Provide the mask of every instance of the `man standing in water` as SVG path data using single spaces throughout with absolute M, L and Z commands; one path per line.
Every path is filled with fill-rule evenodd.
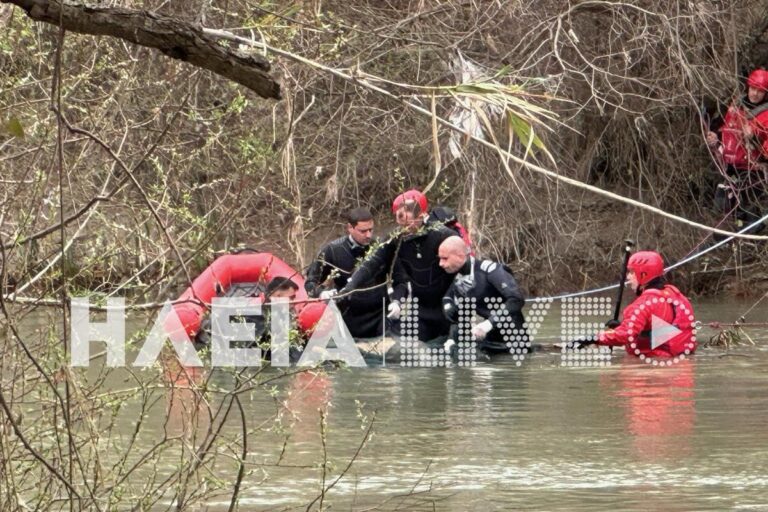
M 470 255 L 470 249 L 460 236 L 453 236 L 443 241 L 439 248 L 439 265 L 449 274 L 454 276 L 452 284 L 443 298 L 444 313 L 452 325 L 450 337 L 444 346 L 449 353 L 458 338 L 459 324 L 459 303 L 474 302 L 477 315 L 485 319 L 472 326 L 471 335 L 481 348 L 491 351 L 508 351 L 507 340 L 523 351 L 527 346 L 527 338 L 522 311 L 525 301 L 514 278 L 501 264 L 488 260 L 479 260 Z
M 310 296 L 325 299 L 332 298 L 338 291 L 346 286 L 350 276 L 368 253 L 377 240 L 373 237 L 374 223 L 370 210 L 364 208 L 356 208 L 349 211 L 347 218 L 347 235 L 330 242 L 321 249 L 317 257 L 308 270 L 305 288 Z M 381 315 L 382 300 L 385 296 L 385 288 L 382 284 L 384 279 L 383 272 L 372 274 L 370 279 L 360 286 L 367 290 L 356 293 L 353 300 L 347 301 L 339 308 L 343 318 L 353 338 L 371 338 L 382 334 Z M 329 279 L 333 284 L 329 286 L 323 286 Z
M 629 285 L 638 296 L 624 311 L 621 324 L 615 328 L 600 334 L 597 341 L 599 345 L 616 346 L 624 346 L 628 353 L 643 358 L 669 358 L 693 353 L 697 346 L 694 334 L 693 309 L 688 299 L 673 285 L 666 283 L 664 276 L 664 263 L 660 254 L 653 251 L 641 251 L 632 255 L 627 263 Z
M 453 280 L 440 266 L 437 254 L 438 248 L 445 239 L 456 233 L 440 224 L 425 226 L 424 220 L 428 205 L 426 197 L 419 190 L 410 190 L 397 197 L 393 203 L 393 210 L 399 228 L 356 270 L 342 292 L 346 294 L 362 287 L 383 269 L 391 281 L 390 300 L 386 316 L 395 322 L 400 319 L 405 300 L 409 297 L 416 299 L 418 307 L 418 340 L 427 341 L 448 335 L 450 324 L 443 316 L 441 299 Z M 354 294 L 346 300 L 355 301 Z

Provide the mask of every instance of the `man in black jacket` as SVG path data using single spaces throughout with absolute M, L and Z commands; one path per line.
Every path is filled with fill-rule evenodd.
M 347 284 L 348 279 L 360 262 L 368 253 L 375 241 L 373 236 L 374 222 L 370 211 L 364 208 L 356 208 L 349 211 L 347 217 L 347 235 L 332 241 L 323 247 L 308 271 L 305 283 L 305 289 L 311 297 L 318 297 L 322 299 L 330 299 Z M 352 336 L 356 338 L 369 338 L 382 335 L 382 311 L 385 289 L 382 272 L 374 273 L 362 284 L 361 288 L 373 288 L 355 294 L 352 298 L 341 305 L 340 312 Z
M 399 321 L 406 298 L 417 299 L 418 311 L 418 339 L 428 341 L 448 335 L 450 325 L 442 313 L 441 298 L 450 285 L 453 278 L 440 268 L 437 253 L 440 244 L 455 233 L 439 224 L 427 226 L 424 223 L 424 211 L 422 204 L 426 204 L 426 198 L 415 198 L 407 197 L 400 201 L 396 200 L 393 206 L 399 228 L 368 257 L 355 272 L 342 292 L 346 293 L 353 292 L 348 300 L 354 301 L 357 293 L 353 291 L 364 287 L 364 283 L 369 282 L 372 276 L 384 272 L 391 285 L 389 292 L 391 302 L 388 307 L 387 317 L 394 321 Z
M 459 330 L 459 303 L 474 303 L 476 314 L 485 320 L 472 324 L 470 337 L 477 341 L 480 347 L 492 351 L 507 351 L 511 348 L 518 348 L 521 352 L 529 347 L 522 311 L 525 300 L 513 276 L 501 264 L 488 260 L 480 260 L 470 256 L 468 247 L 460 237 L 454 236 L 445 240 L 439 247 L 439 264 L 445 271 L 453 276 L 453 282 L 443 298 L 444 313 L 453 325 L 450 338 L 445 345 L 447 351 L 451 349 L 452 341 L 457 341 Z

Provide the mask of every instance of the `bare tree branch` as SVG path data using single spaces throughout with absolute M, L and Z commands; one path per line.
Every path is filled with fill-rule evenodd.
M 156 49 L 168 56 L 213 72 L 247 87 L 265 98 L 281 99 L 280 85 L 269 73 L 271 66 L 268 60 L 260 54 L 241 51 L 235 48 L 227 48 L 217 39 L 205 34 L 201 28 L 181 20 L 144 11 L 115 7 L 91 6 L 53 0 L 0 0 L 0 2 L 13 4 L 23 8 L 31 19 L 58 26 L 60 19 L 63 28 L 69 31 L 86 34 L 116 37 L 136 44 Z

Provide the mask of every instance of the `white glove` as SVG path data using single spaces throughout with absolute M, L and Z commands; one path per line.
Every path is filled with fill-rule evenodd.
M 493 326 L 490 320 L 486 320 L 482 322 L 475 325 L 472 329 L 472 333 L 474 338 L 479 341 L 483 340 L 486 336 L 493 328 Z
M 401 313 L 401 309 L 400 305 L 398 301 L 393 301 L 388 307 L 388 311 L 387 318 L 396 320 L 400 318 Z
M 452 347 L 456 345 L 456 343 L 453 339 L 449 339 L 444 343 L 443 348 L 446 353 L 450 354 Z
M 338 293 L 336 289 L 331 289 L 329 290 L 325 290 L 320 293 L 319 298 L 323 300 L 327 300 L 332 298 Z

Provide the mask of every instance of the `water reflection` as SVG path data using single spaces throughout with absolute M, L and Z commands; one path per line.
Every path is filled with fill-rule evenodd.
M 317 442 L 320 438 L 320 421 L 321 415 L 327 418 L 333 395 L 333 381 L 323 370 L 300 372 L 292 376 L 287 386 L 286 397 L 282 404 L 281 415 L 288 418 L 288 427 L 293 443 Z
M 696 416 L 695 401 L 695 360 L 684 360 L 674 366 L 662 368 L 650 368 L 646 363 L 625 360 L 617 373 L 608 373 L 601 375 L 601 386 L 608 389 L 614 389 L 615 396 L 622 398 L 619 402 L 623 408 L 627 431 L 630 435 L 634 456 L 641 462 L 655 462 L 666 459 L 677 459 L 688 456 L 691 450 L 691 440 Z
M 392 367 L 301 373 L 274 380 L 275 394 L 260 386 L 242 402 L 251 424 L 265 427 L 249 439 L 249 461 L 266 464 L 264 479 L 250 478 L 243 492 L 242 510 L 303 507 L 318 495 L 323 449 L 320 434 L 320 410 L 328 419 L 327 451 L 334 479 L 353 457 L 363 437 L 363 416 L 377 411 L 374 435 L 344 478 L 333 489 L 326 502 L 338 509 L 534 510 L 714 510 L 743 509 L 768 510 L 768 436 L 764 427 L 768 419 L 768 331 L 753 335 L 758 345 L 738 348 L 727 357 L 718 349 L 704 348 L 686 362 L 667 368 L 652 367 L 617 353 L 610 368 L 562 369 L 559 353 L 536 353 L 519 368 L 502 359 L 481 363 L 478 367 L 424 369 Z M 169 417 L 152 418 L 162 435 L 161 423 L 167 420 L 169 432 L 182 433 L 185 425 L 205 426 L 207 413 L 188 387 L 212 376 L 188 371 L 167 374 L 175 389 L 167 391 Z M 744 304 L 717 304 L 711 307 L 696 306 L 701 318 L 736 319 Z M 234 381 L 231 372 L 212 371 L 217 387 L 231 389 Z M 209 503 L 212 510 L 228 510 L 229 503 Z M 219 468 L 218 478 L 232 479 L 234 474 Z M 270 368 L 263 374 L 268 380 L 280 373 Z
M 187 440 L 193 439 L 197 432 L 201 432 L 207 429 L 210 423 L 209 418 L 209 410 L 198 389 L 209 375 L 208 371 L 200 367 L 186 367 L 181 365 L 175 357 L 167 356 L 162 359 L 163 374 L 166 390 L 166 401 L 167 413 L 164 427 L 166 435 L 170 437 L 180 436 Z

